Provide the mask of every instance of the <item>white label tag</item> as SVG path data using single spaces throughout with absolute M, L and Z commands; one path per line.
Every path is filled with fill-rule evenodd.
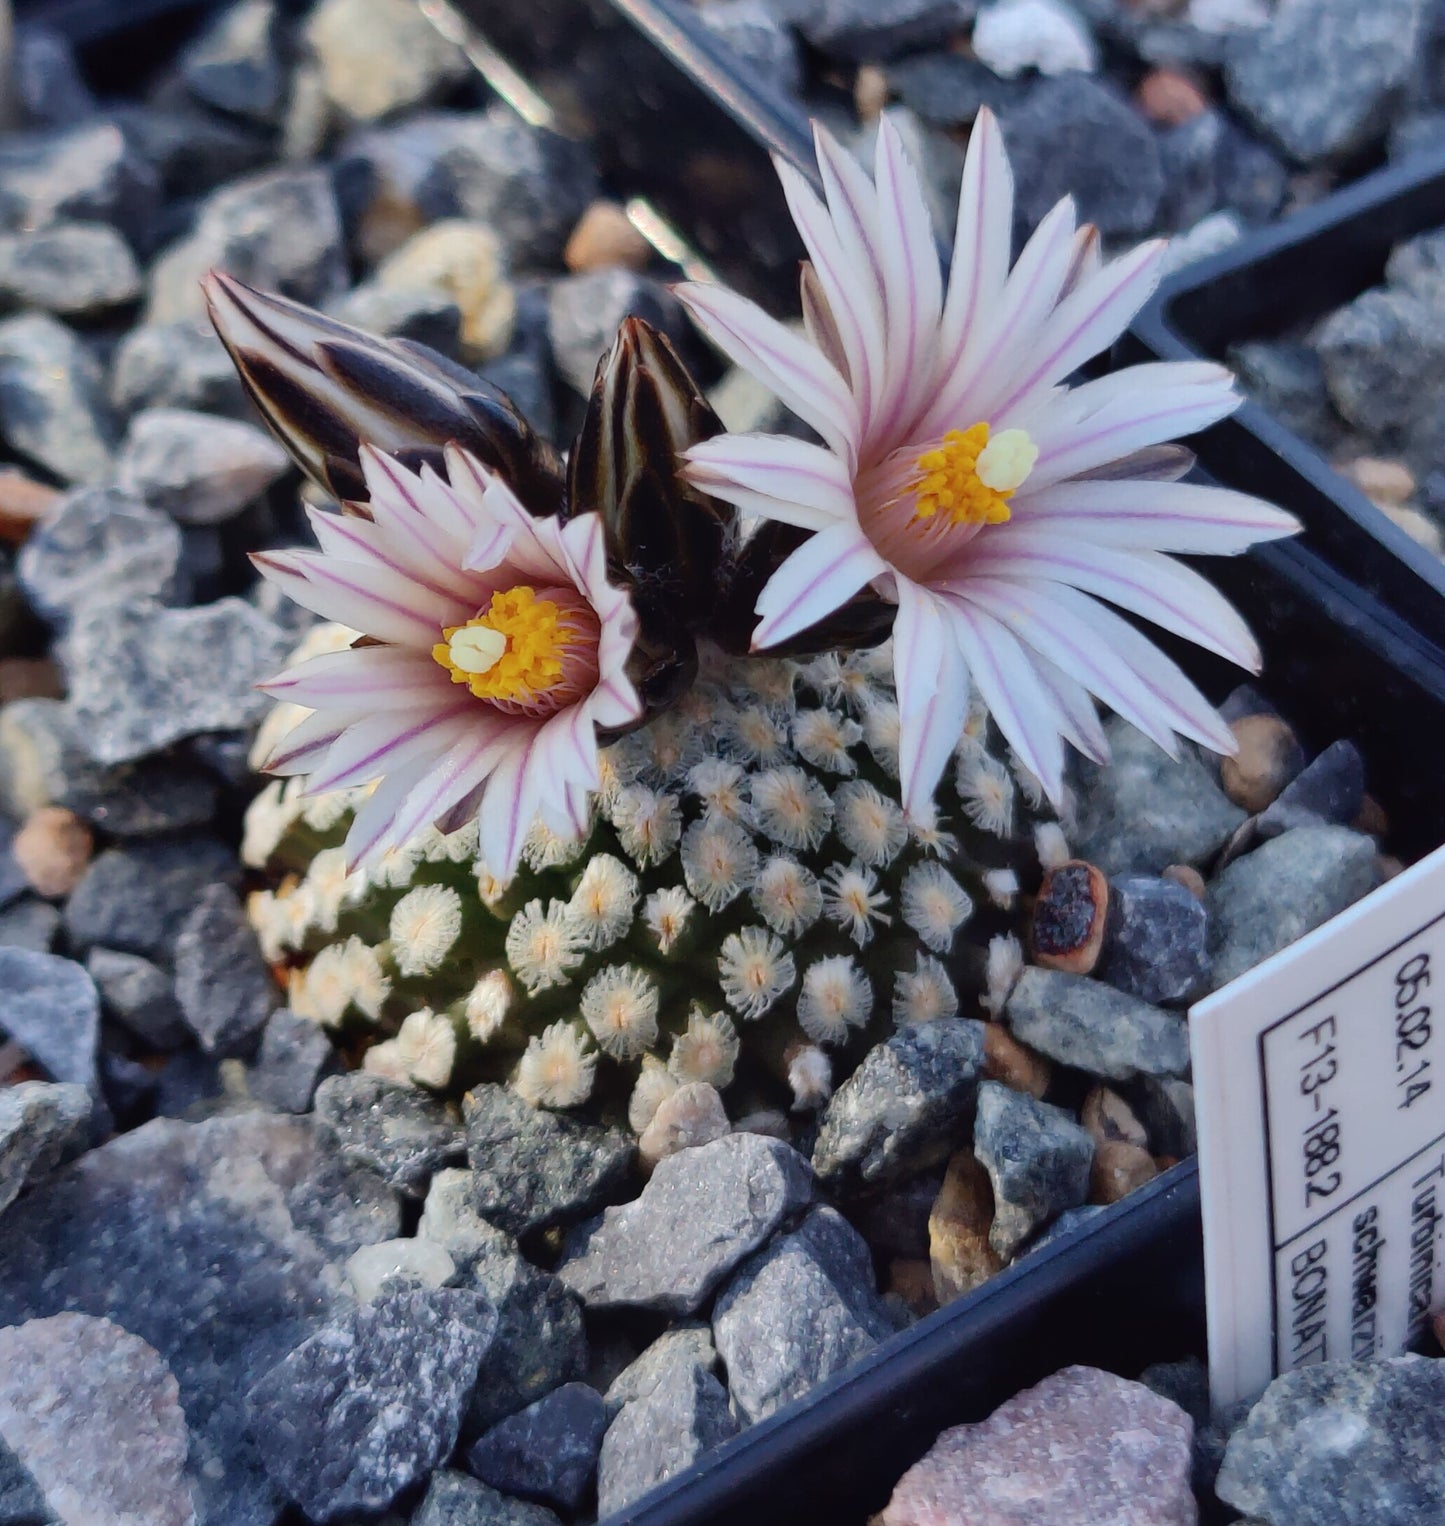
M 1211 1387 L 1216 1406 L 1256 1397 L 1278 1373 L 1322 1360 L 1397 1354 L 1419 1336 L 1431 1314 L 1445 1305 L 1445 851 L 1439 850 L 1320 928 L 1190 1009 L 1190 1026 L 1203 1210 Z

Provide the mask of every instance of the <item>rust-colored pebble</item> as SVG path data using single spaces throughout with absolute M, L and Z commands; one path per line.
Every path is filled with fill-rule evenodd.
M 1156 1176 L 1159 1168 L 1147 1150 L 1121 1140 L 1107 1142 L 1097 1147 L 1091 1174 L 1090 1203 L 1110 1204 L 1118 1201 Z
M 597 200 L 590 204 L 574 226 L 564 251 L 564 262 L 569 270 L 579 273 L 620 266 L 636 270 L 645 269 L 653 253 L 647 241 L 629 219 L 623 207 L 613 201 Z
M 34 525 L 61 495 L 57 489 L 34 480 L 16 468 L 0 468 L 0 540 L 18 544 L 26 539 Z
M 1001 1083 L 1040 1100 L 1046 1093 L 1052 1078 L 1052 1065 L 1049 1060 L 1021 1043 L 1001 1023 L 989 1022 L 985 1024 L 985 1078 Z
M 1162 877 L 1180 884 L 1198 899 L 1203 900 L 1206 893 L 1206 882 L 1198 870 L 1191 865 L 1168 865 L 1162 872 Z
M 0 659 L 0 704 L 26 698 L 63 698 L 65 693 L 64 679 L 59 668 L 50 658 L 9 657 Z
M 1116 1142 L 1123 1142 L 1145 1150 L 1148 1144 L 1147 1131 L 1124 1099 L 1108 1087 L 1096 1084 L 1086 1097 L 1081 1112 L 1081 1123 L 1094 1139 L 1097 1147 Z
M 858 69 L 854 84 L 854 104 L 860 119 L 865 122 L 876 120 L 882 113 L 888 102 L 889 88 L 886 73 L 875 64 L 864 64 Z
M 1108 908 L 1109 888 L 1107 879 L 1097 867 L 1082 860 L 1072 860 L 1046 873 L 1031 912 L 1031 940 L 1035 962 L 1045 967 L 1077 974 L 1089 974 L 1097 964 L 1104 936 Z
M 1158 67 L 1145 76 L 1138 87 L 1136 99 L 1145 116 L 1158 125 L 1165 127 L 1178 127 L 1202 114 L 1210 106 L 1208 97 L 1197 81 L 1179 70 Z
M 93 854 L 93 836 L 87 824 L 73 812 L 62 807 L 46 806 L 32 812 L 15 837 L 12 846 L 13 856 L 33 889 L 44 898 L 59 898 L 70 894 L 83 875 Z
M 1291 727 L 1280 717 L 1266 714 L 1241 717 L 1230 725 L 1238 745 L 1238 753 L 1221 761 L 1221 784 L 1230 799 L 1253 815 L 1268 807 L 1304 766 L 1304 753 Z
M 971 1150 L 961 1150 L 952 1157 L 929 1219 L 930 1256 L 935 1294 L 941 1306 L 978 1286 L 1003 1268 L 1004 1263 L 988 1242 L 994 1211 L 993 1191 L 987 1173 Z
M 921 1318 L 932 1312 L 939 1306 L 935 1292 L 932 1266 L 928 1260 L 912 1260 L 899 1258 L 891 1261 L 888 1268 L 887 1291 L 897 1296 L 915 1316 Z

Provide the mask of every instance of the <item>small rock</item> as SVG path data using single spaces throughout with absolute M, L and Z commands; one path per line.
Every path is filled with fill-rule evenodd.
M 1415 476 L 1404 462 L 1377 457 L 1359 456 L 1335 466 L 1338 471 L 1381 507 L 1397 507 L 1405 505 L 1413 498 L 1418 486 Z M 1402 244 L 1395 253 L 1408 246 Z M 1440 294 L 1445 297 L 1445 288 Z
M 869 1051 L 853 1075 L 838 1088 L 823 1113 L 811 1163 L 821 1182 L 832 1189 L 851 1184 L 877 1185 L 947 1157 L 954 1142 L 966 1137 L 973 1115 L 984 1058 L 984 1025 L 971 1019 L 940 1018 L 906 1027 Z
M 1092 73 L 1099 63 L 1093 37 L 1079 14 L 1063 0 L 994 0 L 980 9 L 971 35 L 974 55 L 1000 77 L 1012 79 L 1029 69 L 1050 77 L 1073 71 Z
M 1124 1099 L 1107 1087 L 1095 1086 L 1088 1093 L 1081 1109 L 1080 1121 L 1093 1138 L 1097 1147 L 1109 1142 L 1125 1142 L 1146 1150 L 1149 1142 L 1148 1132 Z
M 94 845 L 90 829 L 73 813 L 63 807 L 43 807 L 29 816 L 10 847 L 30 886 L 40 895 L 50 899 L 59 899 L 69 894 L 80 881 L 90 861 Z
M 455 360 L 460 352 L 462 314 L 458 304 L 444 293 L 433 289 L 411 289 L 368 282 L 361 285 L 330 305 L 328 311 L 341 321 L 382 337 L 405 339 L 423 345 Z
M 941 43 L 964 29 L 976 9 L 972 0 L 771 0 L 776 14 L 799 28 L 805 38 L 823 53 L 858 62 L 885 60 L 902 53 Z
M 911 1260 L 927 1259 L 929 1251 L 929 1217 L 943 1182 L 945 1171 L 944 1166 L 935 1166 L 894 1184 L 878 1196 L 863 1198 L 850 1207 L 850 1219 L 865 1237 L 876 1257 Z
M 69 679 L 70 703 L 94 758 L 105 765 L 129 762 L 199 733 L 240 730 L 258 722 L 271 706 L 268 698 L 253 687 L 258 679 L 279 670 L 294 641 L 292 633 L 272 623 L 242 599 L 230 597 L 193 609 L 171 609 L 150 603 L 105 603 L 77 613 L 61 647 L 61 657 Z
M 0 468 L 0 540 L 21 544 L 32 534 L 36 525 L 54 506 L 61 495 L 58 490 L 31 478 L 17 467 Z M 11 664 L 42 659 L 6 658 L 4 662 Z
M 7 1526 L 63 1526 L 58 1517 L 53 1514 L 35 1480 L 4 1440 L 0 1436 L 0 1520 L 4 1520 Z
M 1194 1526 L 1199 1514 L 1190 1485 L 1192 1423 L 1182 1409 L 1141 1385 L 1095 1369 L 1075 1366 L 1063 1370 L 1002 1404 L 988 1420 L 944 1431 L 927 1455 L 902 1477 L 880 1519 L 880 1526 L 931 1526 L 940 1520 L 965 1520 L 983 1526 L 1077 1526 L 1108 1521 L 1109 1526 Z
M 461 314 L 461 343 L 470 357 L 479 360 L 496 356 L 505 350 L 512 334 L 516 304 L 515 293 L 506 275 L 501 244 L 495 231 L 483 224 L 448 218 L 415 234 L 380 265 L 374 278 L 382 288 L 436 291 L 453 301 Z
M 1445 1468 L 1441 1461 L 1440 1418 L 1445 1410 L 1445 1364 L 1415 1354 L 1362 1364 L 1337 1359 L 1301 1368 L 1276 1378 L 1229 1441 L 1215 1486 L 1220 1499 L 1274 1526 L 1355 1526 L 1364 1522 L 1423 1522 L 1440 1518 L 1445 1509 Z
M 985 1026 L 985 1052 L 984 1079 L 999 1081 L 1015 1089 L 1040 1098 L 1045 1095 L 1051 1082 L 1053 1073 L 1050 1061 L 1021 1044 L 1001 1022 L 987 1022 Z
M 1091 972 L 1099 958 L 1109 912 L 1109 886 L 1106 877 L 1091 864 L 1075 860 L 1046 871 L 1032 909 L 1030 933 L 1036 962 L 1045 967 L 1083 975 Z
M 205 890 L 179 929 L 174 949 L 176 998 L 186 1021 L 206 1052 L 229 1056 L 251 1053 L 278 999 L 275 986 L 243 908 L 235 892 L 226 885 L 212 885 Z
M 1124 1080 L 1140 1072 L 1153 1075 L 1180 1075 L 1189 1065 L 1188 1033 L 1182 1018 L 1087 977 L 1027 967 L 1017 981 L 1006 1005 L 1006 1019 L 1015 1037 L 1054 1060 L 1106 1078 Z
M 447 1249 L 464 1277 L 469 1276 L 474 1267 L 498 1257 L 517 1256 L 515 1237 L 483 1220 L 472 1205 L 471 1172 L 465 1168 L 447 1167 L 433 1172 L 416 1233 Z M 500 1299 L 493 1295 L 492 1301 L 500 1306 Z
M 1248 393 L 1278 417 L 1285 426 L 1306 439 L 1327 448 L 1333 445 L 1336 426 L 1319 356 L 1313 347 L 1290 340 L 1247 341 L 1229 347 L 1227 358 Z
M 419 1236 L 394 1239 L 360 1247 L 346 1262 L 347 1279 L 360 1302 L 373 1303 L 387 1288 L 388 1284 L 418 1286 L 424 1288 L 441 1288 L 456 1276 L 456 1265 L 444 1248 Z
M 764 79 L 786 94 L 795 94 L 802 84 L 803 70 L 798 41 L 793 32 L 770 8 L 768 0 L 708 0 L 696 10 L 703 27 L 722 41 L 749 76 Z
M 1089 1195 L 1091 1202 L 1106 1205 L 1119 1201 L 1128 1194 L 1151 1180 L 1158 1174 L 1159 1168 L 1147 1149 L 1122 1140 L 1110 1140 L 1097 1145 L 1091 1171 Z
M 1041 82 L 1020 104 L 1005 112 L 1003 126 L 1017 186 L 1016 227 L 1030 231 L 1063 195 L 1075 195 L 1081 220 L 1094 223 L 1106 237 L 1142 234 L 1152 228 L 1165 185 L 1158 144 L 1149 126 L 1113 88 L 1083 74 L 1072 73 Z
M 192 411 L 169 408 L 147 408 L 134 415 L 117 466 L 119 488 L 166 513 L 183 525 L 216 525 L 231 519 L 290 470 L 289 456 L 269 435 L 251 425 Z
M 252 1096 L 278 1110 L 300 1115 L 311 1110 L 318 1085 L 329 1076 L 338 1073 L 342 1065 L 327 1033 L 312 1021 L 283 1008 L 272 1013 L 262 1033 L 259 1049 L 247 1075 L 247 1085 Z
M 1194 78 L 1176 69 L 1158 68 L 1149 72 L 1137 87 L 1136 98 L 1141 109 L 1147 117 L 1161 127 L 1177 127 L 1208 110 L 1209 99 Z
M 1058 1216 L 1050 1226 L 1026 1244 L 1020 1254 L 1027 1256 L 1088 1225 L 1099 1215 L 1104 1212 L 1104 1204 L 1086 1204 L 1079 1207 L 1066 1210 Z
M 1175 880 L 1130 874 L 1112 882 L 1114 915 L 1098 971 L 1099 978 L 1123 992 L 1152 1004 L 1183 1004 L 1204 988 L 1209 971 L 1207 912 L 1195 893 Z
M 82 965 L 70 959 L 11 947 L 0 949 L 0 1030 L 21 1047 L 29 1057 L 55 1081 L 83 1086 L 94 1096 L 100 1092 L 95 1060 L 99 1031 L 99 999 L 94 984 Z
M 315 305 L 339 294 L 348 285 L 339 216 L 328 172 L 318 167 L 276 169 L 233 181 L 212 194 L 201 207 L 192 233 L 161 254 L 152 269 L 146 323 L 161 324 L 205 316 L 201 279 L 211 268 L 221 268 L 246 283 Z
M 1343 826 L 1351 825 L 1360 814 L 1364 800 L 1364 762 L 1354 743 L 1342 739 L 1334 743 L 1317 756 L 1287 787 L 1259 818 L 1257 826 L 1261 836 L 1272 837 L 1295 827 L 1325 824 Z
M 252 1386 L 247 1396 L 250 1430 L 267 1473 L 281 1491 L 317 1523 L 341 1520 L 354 1513 L 386 1509 L 406 1490 L 426 1480 L 455 1445 L 462 1413 L 494 1329 L 495 1315 L 483 1298 L 472 1292 L 448 1289 L 394 1292 L 346 1311 L 295 1349 Z
M 934 1295 L 940 1307 L 977 1287 L 1004 1267 L 1004 1259 L 993 1248 L 988 1239 L 994 1215 L 993 1193 L 989 1177 L 972 1150 L 963 1150 L 954 1154 L 929 1218 L 929 1255 Z
M 1245 813 L 1227 798 L 1193 750 L 1183 743 L 1177 762 L 1131 726 L 1117 718 L 1105 724 L 1113 759 L 1107 766 L 1090 766 L 1085 770 L 1075 847 L 1079 854 L 1111 877 L 1126 873 L 1158 874 L 1169 863 L 1202 864 L 1212 857 L 1245 820 Z
M 1131 1104 L 1147 1131 L 1149 1148 L 1158 1156 L 1184 1158 L 1197 1153 L 1193 1087 L 1189 1082 L 1178 1079 L 1141 1076 L 1128 1087 Z
M 614 1417 L 623 1406 L 648 1396 L 678 1366 L 705 1373 L 713 1373 L 717 1365 L 717 1356 L 709 1325 L 682 1322 L 666 1331 L 654 1341 L 611 1382 L 604 1395 L 609 1416 Z
M 188 318 L 165 324 L 143 324 L 131 330 L 120 342 L 111 367 L 109 397 L 116 411 L 126 418 L 144 409 L 181 409 L 234 418 L 247 418 L 249 407 L 239 376 L 217 334 L 206 319 Z
M 366 1072 L 351 1072 L 325 1079 L 316 1090 L 315 1115 L 332 1134 L 343 1157 L 378 1173 L 392 1186 L 418 1197 L 433 1171 L 463 1155 L 464 1132 L 441 1104 L 414 1088 L 388 1081 Z
M 60 929 L 61 918 L 58 910 L 50 904 L 32 899 L 25 899 L 0 913 L 0 948 L 12 947 L 37 952 L 49 952 L 53 947 Z
M 111 470 L 115 433 L 106 402 L 101 368 L 94 354 L 72 330 L 49 314 L 27 313 L 0 322 L 0 436 L 18 452 L 66 482 L 94 482 L 106 478 Z
M 165 198 L 184 198 L 182 205 L 129 236 L 147 256 L 181 228 L 190 228 L 198 202 L 219 187 L 275 162 L 274 136 L 259 125 L 208 111 L 173 88 L 167 105 L 123 101 L 110 102 L 110 114 L 159 182 Z
M 11 132 L 0 146 L 0 228 L 7 232 L 28 232 L 69 220 L 107 224 L 120 230 L 133 244 L 143 245 L 158 212 L 160 187 L 154 169 L 113 121 L 86 121 L 61 131 Z
M 573 273 L 583 273 L 611 267 L 622 267 L 639 271 L 644 270 L 652 259 L 652 247 L 632 223 L 623 207 L 613 201 L 597 200 L 586 209 L 569 237 L 563 256 L 564 263 Z M 705 16 L 717 8 L 711 5 L 703 7 L 701 14 Z
M 97 987 L 105 1014 L 119 1023 L 150 1047 L 162 1050 L 174 1048 L 186 1041 L 190 1033 L 176 999 L 171 978 L 154 963 L 138 955 L 104 947 L 93 947 L 87 956 L 86 967 Z
M 467 1451 L 467 1466 L 475 1476 L 503 1493 L 557 1505 L 570 1512 L 577 1509 L 592 1480 L 607 1421 L 602 1397 L 585 1383 L 569 1383 L 492 1428 Z
M 402 0 L 322 0 L 306 22 L 306 37 L 319 64 L 326 93 L 337 108 L 353 120 L 370 122 L 429 103 L 468 75 L 468 62 L 456 44 L 443 37 L 415 7 Z
M 813 1182 L 805 1161 L 786 1144 L 757 1135 L 736 1134 L 662 1160 L 637 1200 L 611 1209 L 578 1233 L 557 1273 L 589 1309 L 636 1307 L 677 1315 L 694 1313 L 728 1273 L 811 1200 Z
M 31 22 L 15 29 L 13 66 L 15 90 L 29 120 L 36 126 L 62 127 L 73 125 L 96 115 L 99 106 L 84 80 L 71 41 L 60 32 L 44 25 Z
M 1223 757 L 1220 767 L 1222 785 L 1231 800 L 1252 815 L 1265 810 L 1305 766 L 1305 753 L 1291 727 L 1279 716 L 1263 714 L 1243 717 L 1230 724 L 1240 751 L 1232 757 Z
M 85 1148 L 91 1124 L 92 1097 L 85 1087 L 69 1083 L 25 1082 L 0 1088 L 0 1215 L 6 1210 L 21 1192 Z
M 1269 25 L 1250 34 L 1247 45 L 1229 51 L 1224 80 L 1231 101 L 1241 113 L 1298 163 L 1340 162 L 1383 136 L 1392 110 L 1408 80 L 1421 43 L 1426 14 L 1424 0 L 1386 0 L 1362 9 L 1352 0 L 1294 0 L 1277 8 Z
M 1326 318 L 1315 334 L 1315 345 L 1333 404 L 1345 420 L 1373 437 L 1406 427 L 1423 414 L 1434 395 L 1430 388 L 1445 355 L 1445 311 L 1406 290 L 1370 289 Z
M 114 229 L 98 223 L 57 224 L 36 232 L 0 236 L 0 305 L 35 308 L 66 317 L 92 317 L 136 300 L 142 293 L 141 275 L 128 244 Z
M 549 334 L 559 374 L 584 398 L 590 395 L 599 360 L 625 317 L 635 314 L 675 339 L 683 327 L 679 305 L 665 287 L 630 270 L 613 268 L 560 278 L 551 285 L 548 292 Z
M 1170 274 L 1190 264 L 1214 257 L 1240 241 L 1244 231 L 1237 217 L 1233 213 L 1219 212 L 1202 219 L 1192 227 L 1172 239 L 1159 266 L 1161 276 Z
M 1213 988 L 1221 987 L 1347 908 L 1379 883 L 1375 844 L 1370 838 L 1336 826 L 1298 827 L 1270 840 L 1227 866 L 1210 884 L 1208 898 Z
M 190 93 L 204 105 L 269 126 L 278 123 L 285 104 L 286 74 L 280 52 L 277 10 L 273 0 L 241 0 L 225 9 L 184 52 L 179 62 L 180 75 Z
M 475 1205 L 482 1216 L 512 1233 L 519 1234 L 582 1218 L 615 1198 L 626 1181 L 635 1155 L 635 1143 L 618 1130 L 599 1128 L 529 1106 L 506 1087 L 485 1084 L 469 1091 L 464 1103 L 467 1151 L 474 1178 Z
M 425 1497 L 411 1520 L 411 1526 L 559 1526 L 558 1516 L 543 1506 L 505 1496 L 466 1474 L 444 1469 L 434 1474 Z
M 0 816 L 0 908 L 23 897 L 30 887 L 24 870 L 14 855 L 13 846 L 16 835 L 14 825 Z
M 720 1096 L 715 1088 L 705 1083 L 692 1083 L 680 1087 L 662 1102 L 638 1142 L 638 1161 L 644 1172 L 649 1172 L 664 1158 L 683 1150 L 708 1144 L 732 1131 Z
M 827 1206 L 812 1209 L 794 1232 L 780 1234 L 740 1267 L 718 1297 L 713 1314 L 714 1341 L 726 1368 L 733 1409 L 749 1422 L 759 1421 L 842 1369 L 893 1332 L 893 1324 L 875 1289 L 871 1259 L 865 1242 L 843 1217 Z
M 1007 1261 L 1028 1237 L 1062 1211 L 1082 1204 L 1087 1197 L 1094 1150 L 1093 1139 L 1062 1109 L 1016 1093 L 990 1081 L 980 1088 L 973 1149 L 994 1187 L 995 1211 L 988 1241 L 998 1255 Z
M 922 121 L 936 127 L 951 128 L 971 123 L 984 106 L 1002 114 L 1023 99 L 1028 87 L 1021 81 L 1003 80 L 979 60 L 950 50 L 908 55 L 888 64 L 887 77 L 892 92 Z
M 602 1441 L 597 1470 L 598 1511 L 607 1518 L 643 1497 L 651 1489 L 696 1463 L 706 1453 L 738 1432 L 738 1424 L 729 1410 L 727 1392 L 713 1374 L 685 1362 L 668 1364 L 653 1387 L 627 1402 L 608 1428 Z
M 0 1430 L 61 1520 L 93 1526 L 193 1526 L 196 1508 L 185 1473 L 189 1437 L 175 1378 L 153 1347 L 111 1321 L 69 1311 L 0 1331 Z
M 1231 221 L 1239 237 L 1239 219 L 1257 223 L 1272 217 L 1285 197 L 1288 177 L 1285 166 L 1262 144 L 1242 130 L 1224 112 L 1210 107 L 1161 132 L 1158 142 L 1167 185 L 1159 213 L 1162 226 L 1175 230 L 1191 229 L 1220 210 L 1237 214 Z

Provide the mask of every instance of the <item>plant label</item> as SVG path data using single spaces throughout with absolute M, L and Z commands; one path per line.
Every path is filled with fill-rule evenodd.
M 1211 1389 L 1216 1407 L 1255 1397 L 1280 1373 L 1321 1360 L 1396 1355 L 1422 1336 L 1431 1314 L 1445 1305 L 1445 851 L 1439 850 L 1337 917 L 1192 1008 L 1190 1026 L 1203 1209 Z

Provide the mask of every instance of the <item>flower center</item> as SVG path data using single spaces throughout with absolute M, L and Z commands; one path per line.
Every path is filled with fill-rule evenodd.
M 466 684 L 475 697 L 491 700 L 528 701 L 555 689 L 562 680 L 570 647 L 582 637 L 569 610 L 555 600 L 539 596 L 531 586 L 519 585 L 493 594 L 487 607 L 463 625 L 443 629 L 444 640 L 432 646 L 432 658 L 448 670 L 454 683 Z
M 950 430 L 937 447 L 920 454 L 916 464 L 917 475 L 912 485 L 915 518 L 928 519 L 942 514 L 954 525 L 1003 523 L 1011 517 L 1007 499 L 1027 480 L 1039 451 L 1024 429 L 1007 429 L 991 437 L 988 422 L 978 422 L 965 431 Z

